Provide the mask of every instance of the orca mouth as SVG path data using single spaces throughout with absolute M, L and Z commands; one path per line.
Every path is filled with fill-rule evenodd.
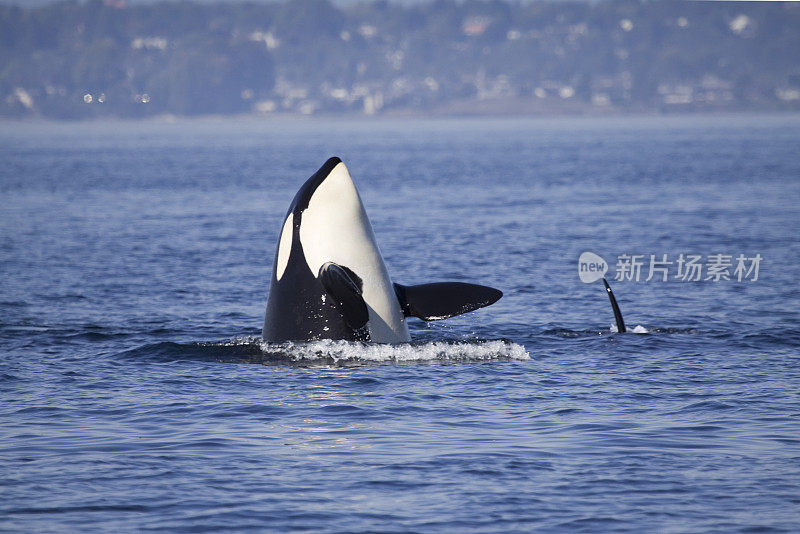
M 330 174 L 336 166 L 343 161 L 337 157 L 330 157 L 322 166 L 322 167 L 303 184 L 296 194 L 289 209 L 290 212 L 295 214 L 295 220 L 299 222 L 298 216 L 308 207 L 310 200 L 318 188 Z

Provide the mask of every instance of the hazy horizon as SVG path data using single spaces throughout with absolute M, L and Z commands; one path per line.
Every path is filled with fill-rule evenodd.
M 800 49 L 800 11 L 797 4 L 764 3 L 593 1 L 397 2 L 331 3 L 327 0 L 297 0 L 289 2 L 165 2 L 97 0 L 88 2 L 60 2 L 41 9 L 0 7 L 0 52 L 4 65 L 0 72 L 0 116 L 62 118 L 184 116 L 207 115 L 310 115 L 321 114 L 461 116 L 568 115 L 742 111 L 800 111 L 800 63 L 797 55 L 778 52 Z
M 233 4 L 238 3 L 283 3 L 293 1 L 291 0 L 124 0 L 128 4 L 134 4 L 179 3 L 200 3 L 204 4 L 225 3 Z M 91 0 L 1 0 L 0 5 L 11 5 L 29 8 L 33 8 L 68 1 L 75 1 L 79 4 L 87 3 Z M 330 0 L 330 3 L 341 6 L 346 6 L 361 3 L 374 3 L 382 0 Z M 389 0 L 389 4 L 406 5 L 410 5 L 431 2 L 436 0 Z M 568 1 L 572 0 L 522 0 L 522 3 L 533 3 L 542 2 L 555 3 Z M 604 1 L 606 0 L 587 0 L 593 2 Z

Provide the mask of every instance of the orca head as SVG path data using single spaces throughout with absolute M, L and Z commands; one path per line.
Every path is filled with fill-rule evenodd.
M 372 228 L 358 192 L 344 163 L 338 157 L 332 157 L 299 188 L 290 206 L 281 233 L 275 258 L 267 315 L 285 307 L 272 299 L 287 300 L 291 298 L 289 288 L 280 288 L 282 280 L 293 286 L 292 291 L 309 291 L 306 303 L 318 290 L 322 302 L 327 303 L 324 288 L 319 279 L 321 268 L 330 263 L 342 267 L 358 285 L 368 309 L 370 340 L 380 342 L 396 342 L 410 339 L 403 315 L 386 268 L 376 243 Z M 318 309 L 304 310 L 308 315 L 314 315 Z M 299 317 L 303 312 L 298 309 L 296 313 Z M 304 324 L 313 322 L 303 318 Z M 324 334 L 310 338 L 329 336 Z M 267 338 L 266 321 L 264 334 Z
M 358 262 L 363 255 L 376 247 L 370 223 L 357 190 L 344 163 L 337 157 L 332 157 L 301 186 L 290 205 L 281 234 L 275 264 L 275 277 L 278 281 L 289 266 L 290 256 L 293 263 L 301 259 L 313 275 L 317 276 L 322 265 L 331 262 Z

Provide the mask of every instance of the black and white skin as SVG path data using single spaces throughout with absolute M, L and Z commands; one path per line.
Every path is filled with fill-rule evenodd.
M 428 321 L 442 319 L 469 312 L 496 302 L 503 295 L 498 289 L 460 282 L 444 282 L 407 286 L 393 283 L 379 251 L 371 225 L 357 190 L 344 163 L 336 157 L 330 159 L 297 191 L 284 220 L 275 255 L 262 335 L 265 342 L 308 341 L 325 339 L 388 343 L 398 343 L 411 341 L 406 318 L 413 316 Z

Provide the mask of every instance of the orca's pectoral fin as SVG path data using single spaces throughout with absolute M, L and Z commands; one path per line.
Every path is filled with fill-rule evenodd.
M 604 284 L 606 290 L 612 307 L 615 319 L 617 326 L 617 331 L 620 333 L 625 333 L 626 329 L 625 325 L 620 309 L 618 305 L 615 297 L 608 283 L 604 277 L 602 280 Z
M 406 317 L 413 316 L 428 321 L 444 319 L 472 311 L 490 305 L 502 297 L 502 292 L 491 287 L 459 282 L 441 282 L 410 286 L 404 286 L 394 283 L 395 292 Z
M 353 278 L 353 274 L 346 269 L 332 262 L 327 262 L 321 267 L 319 273 L 319 279 L 329 296 L 334 300 L 341 311 L 348 326 L 356 330 L 365 326 L 369 319 L 367 307 L 362 295 L 362 290 Z

